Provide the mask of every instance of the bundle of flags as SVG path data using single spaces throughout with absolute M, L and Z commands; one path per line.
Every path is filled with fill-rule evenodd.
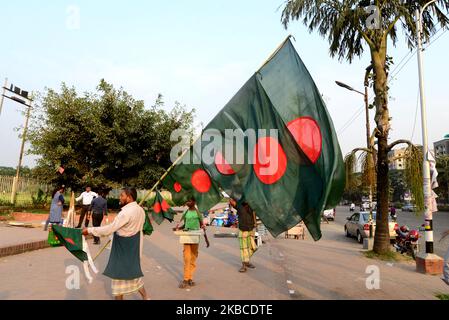
M 264 66 L 254 74 L 212 121 L 204 129 L 203 133 L 207 133 L 208 137 L 196 141 L 177 164 L 162 181 L 164 187 L 170 191 L 175 204 L 183 205 L 190 196 L 195 197 L 199 209 L 203 212 L 222 200 L 221 190 L 239 201 L 247 201 L 274 237 L 296 225 L 303 220 L 315 241 L 321 238 L 320 221 L 322 212 L 326 209 L 335 207 L 340 201 L 344 187 L 344 168 L 342 155 L 333 124 L 322 98 L 313 80 L 288 37 Z M 203 154 L 208 154 L 213 161 L 205 161 Z M 239 138 L 242 143 L 236 143 Z
M 151 210 L 151 212 L 153 220 L 159 225 L 164 221 L 165 218 L 167 220 L 173 223 L 175 212 L 170 206 L 166 200 L 164 199 L 159 191 L 156 191 L 156 195 L 151 205 L 150 204 Z
M 92 283 L 93 279 L 89 271 L 89 266 L 94 273 L 98 273 L 98 271 L 94 264 L 93 260 L 90 254 L 89 248 L 85 238 L 82 234 L 82 230 L 78 229 L 68 228 L 56 225 L 52 225 L 52 229 L 55 235 L 58 239 L 61 244 L 74 256 L 83 263 L 84 272 L 89 283 Z

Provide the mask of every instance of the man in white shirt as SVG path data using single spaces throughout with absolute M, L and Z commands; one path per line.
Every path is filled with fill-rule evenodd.
M 120 212 L 111 224 L 101 227 L 87 228 L 83 229 L 83 235 L 91 234 L 97 237 L 107 236 L 113 234 L 114 236 L 108 264 L 103 274 L 112 279 L 112 293 L 116 300 L 123 300 L 124 295 L 130 294 L 138 291 L 144 300 L 149 300 L 148 296 L 144 287 L 143 274 L 141 268 L 141 262 L 143 243 L 143 228 L 145 220 L 145 212 L 141 206 L 136 202 L 137 194 L 135 188 L 126 188 L 122 190 L 120 197 L 120 204 L 123 206 Z
M 85 223 L 85 227 L 87 228 L 89 224 L 89 219 L 90 207 L 92 202 L 94 198 L 98 197 L 97 193 L 91 191 L 91 187 L 87 186 L 84 192 L 77 198 L 76 199 L 77 202 L 81 200 L 82 200 L 82 208 L 79 222 L 77 228 L 81 228 L 82 223 L 87 212 L 86 222 Z

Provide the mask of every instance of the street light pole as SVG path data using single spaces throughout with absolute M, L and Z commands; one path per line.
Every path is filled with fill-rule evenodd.
M 417 266 L 417 270 L 424 273 L 437 274 L 441 274 L 443 269 L 443 260 L 434 254 L 433 223 L 433 215 L 431 207 L 431 196 L 432 192 L 431 187 L 430 167 L 428 153 L 429 152 L 428 145 L 427 118 L 424 85 L 423 62 L 423 54 L 422 37 L 423 33 L 422 28 L 422 21 L 423 13 L 429 5 L 436 2 L 438 0 L 432 0 L 423 7 L 421 9 L 417 8 L 415 13 L 416 17 L 417 41 L 417 54 L 419 77 L 420 98 L 421 108 L 422 133 L 423 151 L 423 189 L 424 197 L 425 219 L 425 232 L 426 250 L 424 255 L 418 255 L 416 260 Z
M 364 86 L 365 90 L 364 93 L 360 91 L 356 90 L 350 86 L 336 80 L 336 84 L 348 90 L 358 93 L 364 97 L 365 106 L 366 126 L 366 135 L 367 147 L 371 152 L 374 152 L 371 142 L 371 134 L 369 114 L 369 76 L 372 70 L 372 65 L 370 65 L 366 70 L 364 81 Z M 372 214 L 373 208 L 372 204 L 373 192 L 373 186 L 374 185 L 370 184 L 369 189 L 369 198 L 370 216 L 370 220 L 372 220 Z M 369 236 L 371 238 L 373 238 L 373 227 L 370 223 Z M 373 153 L 372 156 L 374 164 L 375 162 L 375 158 Z

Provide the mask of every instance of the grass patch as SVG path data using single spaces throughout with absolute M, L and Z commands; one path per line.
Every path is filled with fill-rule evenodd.
M 449 294 L 440 294 L 442 293 L 438 294 L 435 295 L 437 299 L 438 298 L 440 300 L 449 300 Z
M 366 258 L 379 260 L 392 262 L 413 261 L 413 258 L 409 256 L 404 254 L 404 255 L 394 251 L 390 251 L 386 253 L 382 254 L 378 254 L 373 251 L 365 251 L 367 252 L 363 252 L 363 254 Z

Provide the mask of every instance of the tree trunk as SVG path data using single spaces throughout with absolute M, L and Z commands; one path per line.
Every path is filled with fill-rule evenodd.
M 374 85 L 376 112 L 375 120 L 377 127 L 377 131 L 376 136 L 378 140 L 377 171 L 377 208 L 375 237 L 373 251 L 382 255 L 390 250 L 389 221 L 389 189 L 388 142 L 389 131 L 390 129 L 388 103 L 388 83 L 386 65 L 386 59 L 387 45 L 385 40 L 379 48 L 371 50 L 374 75 Z

